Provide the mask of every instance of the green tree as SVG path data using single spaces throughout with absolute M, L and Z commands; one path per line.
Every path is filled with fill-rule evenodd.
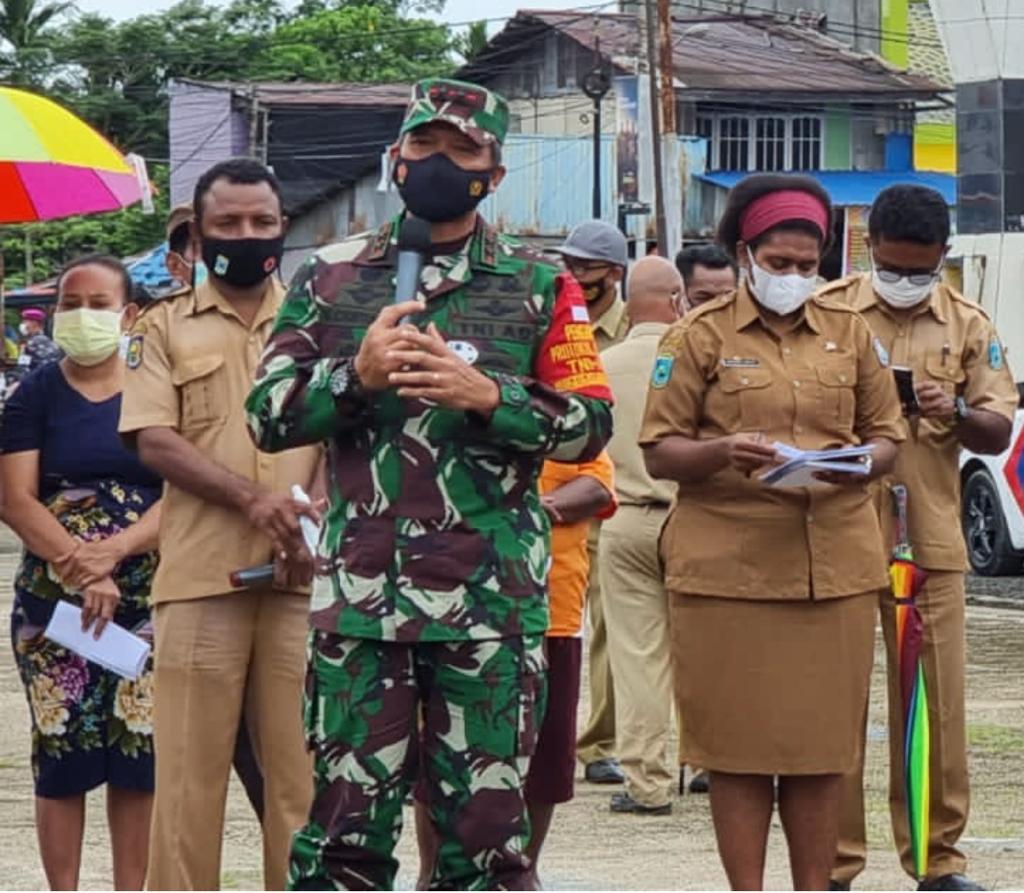
M 39 2 L 39 0 L 0 0 L 0 37 L 18 51 L 37 47 L 45 29 L 72 7 L 71 2 Z
M 454 49 L 467 63 L 485 48 L 488 42 L 487 25 L 487 20 L 480 20 L 469 25 L 464 33 L 456 37 L 453 43 Z
M 409 80 L 449 72 L 453 67 L 453 37 L 449 28 L 429 20 L 403 17 L 383 3 L 345 3 L 337 8 L 309 13 L 286 22 L 273 33 L 267 52 L 255 60 L 249 73 L 254 79 L 381 82 Z

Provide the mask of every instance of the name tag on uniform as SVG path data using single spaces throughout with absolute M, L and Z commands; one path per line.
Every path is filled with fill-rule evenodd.
M 759 367 L 761 364 L 759 359 L 755 358 L 750 358 L 733 357 L 729 358 L 721 358 L 721 364 L 727 368 L 748 368 Z

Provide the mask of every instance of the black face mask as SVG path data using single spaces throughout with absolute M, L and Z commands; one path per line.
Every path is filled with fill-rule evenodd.
M 488 195 L 492 170 L 470 171 L 462 169 L 441 152 L 419 160 L 398 159 L 393 177 L 408 211 L 414 216 L 435 223 L 455 220 L 472 210 Z
M 284 235 L 273 238 L 220 239 L 202 236 L 201 256 L 210 274 L 233 286 L 244 288 L 255 286 L 279 268 L 284 246 Z

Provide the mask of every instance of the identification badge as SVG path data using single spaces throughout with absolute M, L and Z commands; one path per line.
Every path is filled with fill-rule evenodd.
M 130 337 L 126 352 L 126 364 L 129 369 L 136 369 L 142 364 L 144 335 L 137 334 Z
M 585 306 L 573 305 L 571 308 L 571 315 L 573 322 L 578 322 L 589 323 L 590 319 L 589 312 Z
M 721 363 L 725 368 L 752 368 L 761 366 L 760 360 L 756 358 L 749 358 L 733 357 L 731 358 L 722 358 Z
M 1004 364 L 1002 347 L 997 339 L 993 337 L 990 341 L 988 349 L 988 359 L 990 368 L 997 371 L 1002 369 Z
M 873 340 L 873 347 L 880 363 L 884 367 L 889 367 L 890 363 L 890 357 L 888 352 L 885 348 L 880 339 L 876 336 Z
M 669 356 L 660 356 L 656 358 L 652 376 L 652 387 L 658 389 L 664 388 L 670 380 L 674 363 L 673 357 Z

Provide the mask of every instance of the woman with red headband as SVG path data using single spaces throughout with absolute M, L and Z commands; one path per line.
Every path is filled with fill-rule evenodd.
M 779 813 L 789 846 L 792 875 L 796 889 L 827 889 L 835 850 L 841 777 L 854 763 L 867 707 L 878 593 L 887 586 L 886 556 L 867 484 L 891 468 L 900 434 L 900 410 L 893 380 L 877 354 L 867 326 L 855 312 L 813 295 L 821 259 L 831 239 L 831 206 L 826 192 L 811 178 L 782 175 L 752 175 L 730 193 L 718 238 L 744 271 L 739 288 L 696 309 L 666 332 L 655 364 L 641 441 L 651 475 L 679 482 L 678 499 L 662 537 L 685 761 L 710 769 L 712 811 L 722 862 L 734 889 L 760 889 L 777 779 Z M 759 480 L 766 468 L 778 463 L 777 441 L 808 450 L 872 443 L 873 452 L 863 475 L 828 476 L 814 486 L 770 487 Z

